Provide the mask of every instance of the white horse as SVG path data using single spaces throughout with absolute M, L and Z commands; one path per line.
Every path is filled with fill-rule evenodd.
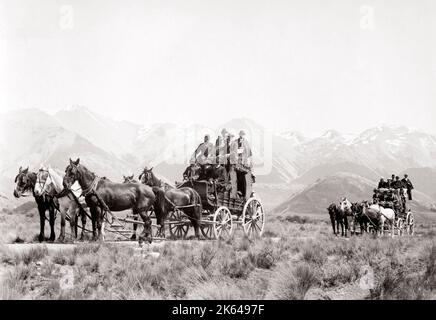
M 41 166 L 37 174 L 37 176 L 34 191 L 36 196 L 43 196 L 47 195 L 54 198 L 59 211 L 61 214 L 61 231 L 58 240 L 63 242 L 65 239 L 65 225 L 66 215 L 69 214 L 70 218 L 71 237 L 73 242 L 77 236 L 77 220 L 80 215 L 82 219 L 82 227 L 81 238 L 83 241 L 86 222 L 86 212 L 81 212 L 80 206 L 77 202 L 82 192 L 78 184 L 70 190 L 64 190 L 63 183 L 63 179 L 56 171 L 49 167 Z M 87 207 L 85 203 L 80 202 L 82 208 Z
M 391 233 L 391 236 L 394 237 L 395 219 L 395 214 L 394 210 L 389 208 L 385 208 L 377 204 L 373 204 L 369 206 L 369 209 L 373 210 L 379 213 L 380 215 L 380 233 L 383 237 L 384 233 L 384 229 L 385 223 L 387 223 Z

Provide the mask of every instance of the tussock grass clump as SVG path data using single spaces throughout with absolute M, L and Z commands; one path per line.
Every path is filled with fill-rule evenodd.
M 22 261 L 23 263 L 27 265 L 31 263 L 32 262 L 36 262 L 41 260 L 48 254 L 48 250 L 46 246 L 38 246 L 32 248 L 25 252 L 21 253 L 18 257 L 18 259 Z
M 271 285 L 265 299 L 295 300 L 300 300 L 304 298 L 308 290 L 319 283 L 318 279 L 310 266 L 306 263 L 300 263 L 296 266 L 292 265 L 292 263 L 286 262 L 276 268 L 272 276 Z
M 320 243 L 312 241 L 309 241 L 304 244 L 303 245 L 301 250 L 302 258 L 305 261 L 310 264 L 322 265 L 325 261 L 327 257 L 325 251 L 324 247 Z
M 425 265 L 424 281 L 424 285 L 429 289 L 432 290 L 436 290 L 436 243 L 433 242 L 432 244 L 426 247 L 423 254 L 423 258 Z

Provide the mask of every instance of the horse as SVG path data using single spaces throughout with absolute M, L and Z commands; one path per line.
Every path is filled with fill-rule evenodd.
M 104 221 L 106 212 L 120 211 L 132 209 L 134 214 L 139 214 L 144 222 L 144 227 L 143 232 L 139 238 L 140 246 L 144 240 L 152 243 L 152 223 L 150 217 L 146 214 L 155 201 L 155 195 L 151 188 L 143 184 L 137 183 L 119 183 L 113 182 L 104 177 L 99 177 L 94 173 L 87 169 L 84 165 L 80 164 L 80 157 L 75 161 L 71 160 L 65 171 L 65 175 L 63 179 L 63 186 L 69 190 L 76 180 L 82 188 L 86 203 L 90 209 L 91 213 L 93 228 L 93 239 L 103 241 L 105 236 L 104 233 Z
M 331 203 L 327 209 L 330 219 L 333 231 L 333 232 L 336 236 L 336 217 L 337 207 L 335 203 Z
M 78 192 L 79 196 L 81 192 L 80 187 L 77 191 L 65 190 L 63 187 L 63 179 L 57 172 L 49 167 L 41 167 L 37 174 L 34 191 L 37 196 L 48 197 L 46 196 L 53 198 L 56 208 L 61 214 L 61 229 L 58 241 L 63 242 L 65 239 L 65 225 L 66 215 L 70 214 L 71 241 L 74 241 L 77 237 L 77 221 L 80 215 L 82 217 L 82 230 L 80 240 L 84 240 L 84 233 L 86 225 L 86 214 L 85 210 L 79 202 L 78 197 L 74 192 Z
M 339 203 L 338 211 L 339 211 L 344 223 L 345 229 L 345 236 L 347 236 L 347 232 L 349 229 L 352 234 L 354 232 L 350 230 L 350 225 L 352 226 L 354 231 L 355 231 L 354 219 L 354 215 L 352 209 L 352 205 L 350 201 L 346 198 L 342 198 L 342 199 Z
M 363 202 L 362 206 L 363 210 L 363 214 L 367 216 L 374 227 L 376 232 L 380 234 L 380 235 L 384 235 L 384 226 L 387 222 L 389 227 L 391 232 L 391 236 L 394 237 L 395 214 L 394 210 L 388 208 L 384 208 L 377 204 L 370 204 L 367 202 Z
M 370 221 L 369 220 L 367 216 L 363 214 L 363 210 L 362 203 L 361 203 L 356 202 L 352 204 L 352 209 L 354 216 L 355 221 L 354 224 L 355 225 L 359 224 L 361 234 L 368 232 L 368 225 Z
M 38 238 L 39 242 L 43 242 L 45 239 L 44 231 L 45 227 L 45 213 L 48 209 L 49 212 L 50 236 L 48 240 L 52 243 L 55 239 L 55 232 L 54 228 L 55 218 L 55 205 L 52 197 L 46 196 L 39 196 L 35 194 L 34 190 L 37 178 L 37 174 L 34 172 L 29 172 L 29 168 L 23 169 L 20 165 L 19 171 L 15 179 L 16 186 L 13 193 L 14 197 L 18 198 L 26 196 L 28 192 L 32 192 L 35 201 L 37 205 L 40 218 L 40 232 Z
M 341 211 L 337 204 L 333 203 L 327 208 L 328 214 L 329 212 L 330 219 L 332 226 L 333 232 L 335 235 L 339 234 L 339 225 L 341 228 L 341 234 L 342 236 L 346 236 L 347 223 L 346 215 L 345 217 L 344 211 Z
M 153 174 L 152 169 L 154 168 L 149 169 L 145 168 L 140 176 L 141 182 L 151 187 L 156 196 L 156 202 L 154 205 L 154 209 L 156 216 L 157 222 L 160 226 L 159 233 L 165 238 L 165 227 L 164 223 L 169 213 L 177 209 L 175 207 L 185 207 L 181 209 L 185 215 L 186 214 L 190 220 L 195 232 L 195 238 L 200 239 L 199 227 L 202 214 L 202 203 L 199 194 L 193 189 L 188 187 L 176 188 L 164 183 Z

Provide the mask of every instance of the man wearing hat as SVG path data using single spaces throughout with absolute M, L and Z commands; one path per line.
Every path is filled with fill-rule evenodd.
M 388 186 L 386 181 L 385 181 L 383 177 L 382 177 L 379 182 L 378 185 L 378 189 L 387 188 L 387 186 Z
M 238 139 L 233 141 L 230 146 L 230 179 L 232 184 L 232 188 L 231 197 L 236 198 L 237 190 L 241 191 L 243 196 L 247 199 L 251 194 L 252 175 L 250 174 L 252 166 L 252 153 L 251 148 L 248 142 L 245 138 L 246 135 L 244 130 L 240 130 Z
M 402 180 L 404 186 L 407 190 L 408 200 L 412 200 L 412 191 L 414 188 L 414 187 L 407 174 L 405 174 L 403 179 Z
M 207 133 L 204 137 L 204 142 L 201 143 L 196 149 L 191 159 L 191 163 L 198 163 L 201 165 L 210 164 L 213 151 L 213 145 L 210 141 L 210 137 Z
M 227 160 L 226 153 L 227 155 L 230 151 L 230 150 L 228 142 L 228 132 L 224 127 L 221 132 L 221 135 L 217 138 L 215 143 L 216 157 L 216 164 L 225 165 L 227 164 Z

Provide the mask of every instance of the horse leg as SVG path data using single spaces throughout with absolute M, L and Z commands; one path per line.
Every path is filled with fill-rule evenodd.
M 335 228 L 335 223 L 334 218 L 330 217 L 332 227 L 334 235 L 335 233 L 336 235 Z
M 51 229 L 49 241 L 53 242 L 55 239 L 55 232 L 54 228 L 55 220 L 55 208 L 52 206 L 50 206 L 49 209 L 49 217 L 50 231 Z
M 101 208 L 97 208 L 97 216 L 96 214 L 97 220 L 97 224 L 98 240 L 100 241 L 104 241 L 105 233 L 104 235 L 104 230 L 105 226 L 104 225 L 104 216 L 105 212 Z
M 201 240 L 201 238 L 199 230 L 199 221 L 195 219 L 190 219 L 192 225 L 194 229 L 195 234 L 195 238 L 198 240 Z
M 132 241 L 136 240 L 137 226 L 137 224 L 135 223 L 133 223 L 133 233 L 130 239 L 130 240 L 134 240 Z M 138 215 L 135 214 L 134 216 L 134 220 L 137 221 L 138 221 Z
M 348 222 L 348 218 L 346 215 L 344 219 L 345 229 L 345 237 L 349 236 L 348 235 L 348 231 L 350 227 L 349 228 Z
M 70 216 L 70 223 L 71 237 L 71 241 L 75 242 L 74 241 L 77 237 L 77 222 L 78 220 L 76 208 L 73 207 L 75 206 L 71 206 L 69 210 Z
M 44 231 L 45 229 L 45 213 L 46 209 L 43 204 L 42 205 L 38 205 L 38 209 L 40 218 L 40 232 L 38 238 L 39 242 L 43 242 L 45 239 Z
M 394 238 L 395 234 L 395 219 L 391 220 L 391 237 Z
M 145 209 L 139 210 L 134 214 L 139 214 L 142 219 L 144 223 L 143 231 L 141 235 L 139 237 L 139 244 L 141 245 L 143 241 L 148 241 L 150 244 L 152 241 L 152 225 L 151 218 L 147 215 L 148 208 L 143 208 Z
M 82 212 L 79 208 L 78 210 L 81 217 L 82 227 L 80 239 L 81 241 L 85 240 L 85 232 L 87 217 L 85 210 L 84 212 L 85 208 Z
M 97 240 L 96 224 L 97 216 L 97 210 L 95 206 L 91 206 L 93 207 L 90 207 L 91 216 L 92 224 L 92 230 L 93 236 L 92 240 L 95 241 Z
M 66 211 L 69 209 L 65 208 L 60 208 L 61 220 L 61 224 L 60 222 L 61 227 L 60 234 L 58 238 L 59 243 L 60 242 L 63 242 L 65 239 L 65 227 L 66 221 L 65 223 L 66 217 Z

